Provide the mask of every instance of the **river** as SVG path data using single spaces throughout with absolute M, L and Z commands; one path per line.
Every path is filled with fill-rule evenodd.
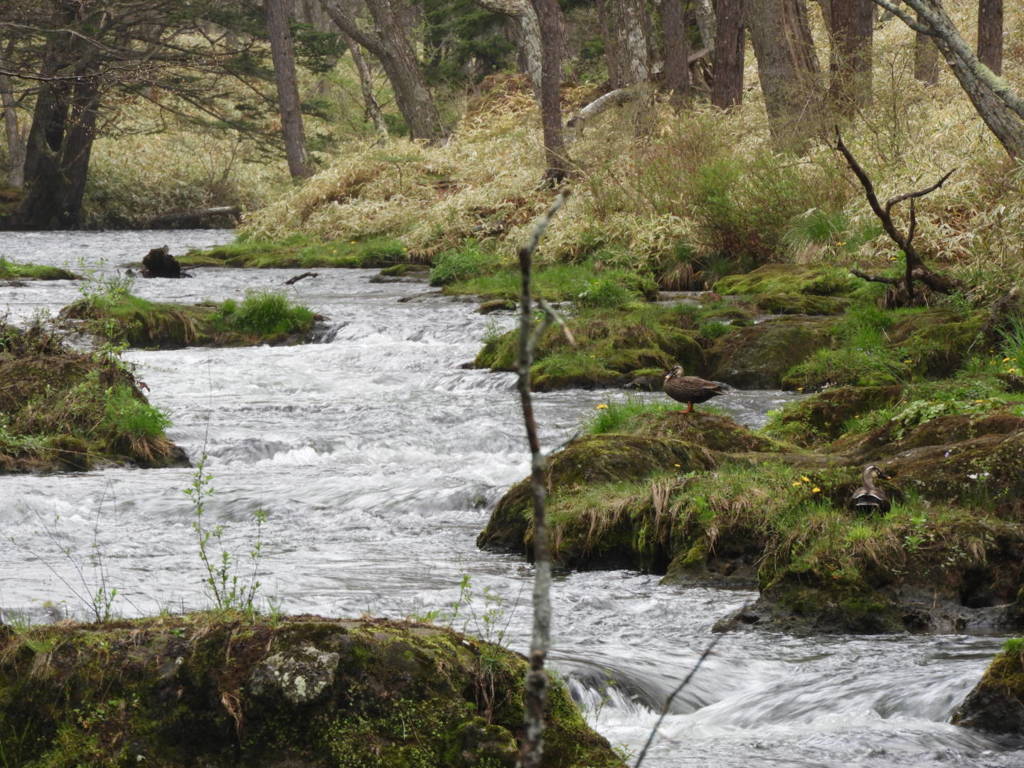
M 512 326 L 513 316 L 480 316 L 474 304 L 429 295 L 423 282 L 373 283 L 371 270 L 318 270 L 321 276 L 298 282 L 288 293 L 328 317 L 328 342 L 299 346 L 128 352 L 126 356 L 150 389 L 150 400 L 174 420 L 169 434 L 196 461 L 205 451 L 212 489 L 206 521 L 224 526 L 223 542 L 244 570 L 255 535 L 254 511 L 265 509 L 259 595 L 287 613 L 421 617 L 433 614 L 436 620 L 524 651 L 529 643 L 531 568 L 519 558 L 480 552 L 473 542 L 502 491 L 528 473 L 529 460 L 512 376 L 462 368 L 474 356 L 486 334 Z M 1000 646 L 1001 638 L 960 636 L 794 637 L 760 631 L 725 635 L 675 703 L 646 762 L 650 768 L 785 766 L 1001 766 L 1024 766 L 1024 751 L 946 723 Z M 0 476 L 0 608 L 7 617 L 41 621 L 68 616 L 88 618 L 87 598 L 102 580 L 118 590 L 114 611 L 129 616 L 208 607 L 186 490 L 195 471 L 113 468 L 88 473 L 44 476 Z M 712 624 L 754 597 L 753 593 L 661 586 L 655 576 L 614 571 L 565 574 L 555 582 L 552 666 L 566 678 L 594 728 L 635 757 L 657 717 L 656 710 L 710 642 Z M 232 239 L 231 231 L 0 233 L 0 256 L 108 275 L 161 244 L 175 253 Z M 246 289 L 277 288 L 298 270 L 199 269 L 192 280 L 138 280 L 133 291 L 147 298 L 188 302 L 241 297 Z M 618 391 L 570 391 L 537 395 L 537 414 L 547 451 L 571 437 L 602 402 L 626 396 Z M 13 322 L 58 309 L 79 296 L 77 284 L 63 281 L 0 287 L 0 302 Z M 763 392 L 730 394 L 715 401 L 753 425 L 787 395 Z

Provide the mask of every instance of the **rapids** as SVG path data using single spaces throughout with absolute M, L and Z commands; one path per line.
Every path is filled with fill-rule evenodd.
M 473 542 L 506 487 L 528 474 L 529 461 L 512 376 L 462 368 L 474 356 L 486 334 L 510 328 L 515 318 L 477 315 L 472 304 L 427 294 L 423 283 L 370 283 L 370 270 L 317 270 L 321 277 L 299 281 L 288 293 L 328 317 L 324 343 L 292 347 L 128 352 L 126 356 L 150 388 L 150 400 L 174 420 L 169 435 L 196 460 L 205 452 L 214 493 L 207 502 L 207 522 L 224 525 L 224 539 L 245 577 L 255 533 L 252 513 L 265 509 L 259 595 L 287 613 L 426 617 L 525 651 L 529 641 L 531 568 L 519 558 L 479 552 Z M 881 768 L 1024 765 L 1024 750 L 945 723 L 981 674 L 1001 639 L 959 636 L 833 637 L 799 638 L 761 632 L 726 634 L 672 707 L 645 767 L 866 766 Z M 44 621 L 69 615 L 88 619 L 88 599 L 102 580 L 118 590 L 115 611 L 130 616 L 208 606 L 186 490 L 195 471 L 112 468 L 83 474 L 0 477 L 0 609 L 8 620 Z M 553 667 L 565 677 L 594 727 L 635 759 L 665 699 L 710 642 L 713 623 L 754 597 L 752 593 L 661 586 L 654 576 L 613 570 L 562 575 L 555 584 Z M 173 253 L 232 239 L 230 231 L 0 233 L 0 256 L 106 275 L 166 243 Z M 188 302 L 241 296 L 249 289 L 278 288 L 298 270 L 199 270 L 191 280 L 136 280 L 134 291 L 147 298 Z M 603 401 L 626 396 L 618 391 L 571 391 L 537 395 L 537 413 L 547 451 L 571 437 Z M 55 311 L 79 296 L 78 285 L 65 281 L 0 287 L 0 303 L 15 322 Z M 790 395 L 778 392 L 737 392 L 715 401 L 753 426 Z

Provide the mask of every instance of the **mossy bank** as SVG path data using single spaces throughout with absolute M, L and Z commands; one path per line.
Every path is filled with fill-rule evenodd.
M 185 452 L 166 438 L 167 416 L 147 402 L 133 373 L 111 352 L 88 354 L 69 349 L 54 332 L 36 324 L 25 331 L 0 322 L 0 414 L 0 472 L 83 470 L 108 463 L 129 463 L 146 467 L 189 465 Z
M 65 324 L 109 342 L 126 344 L 133 347 L 170 349 L 191 346 L 234 346 L 295 344 L 310 340 L 317 317 L 309 308 L 294 303 L 282 293 L 268 292 L 251 292 L 241 301 L 208 302 L 192 305 L 153 302 L 122 291 L 87 296 L 64 308 L 59 315 Z
M 675 583 L 759 587 L 762 599 L 744 619 L 797 632 L 967 631 L 1020 625 L 1018 593 L 1024 582 L 1024 419 L 1009 412 L 940 417 L 875 439 L 868 449 L 839 440 L 806 448 L 748 430 L 721 415 L 639 407 L 622 419 L 609 419 L 606 412 L 620 407 L 613 403 L 597 420 L 604 425 L 549 457 L 549 513 L 555 561 L 566 568 L 634 568 L 664 575 Z M 532 538 L 532 518 L 527 481 L 522 481 L 502 497 L 477 543 L 484 548 L 529 554 Z M 860 483 L 860 468 L 869 461 L 882 462 L 894 478 L 885 484 L 895 501 L 888 513 L 868 515 L 848 509 L 849 496 Z
M 17 631 L 0 626 L 0 737 L 7 765 L 85 766 L 160 765 L 169 768 L 192 766 L 292 766 L 354 768 L 496 768 L 515 765 L 523 719 L 523 683 L 527 664 L 521 655 L 436 626 L 373 620 L 332 620 L 306 616 L 270 621 L 201 614 L 94 625 L 68 624 Z M 543 765 L 553 768 L 612 768 L 624 765 L 605 740 L 588 728 L 562 684 L 551 686 Z
M 11 261 L 0 255 L 0 280 L 16 282 L 34 280 L 78 280 L 79 276 L 67 270 L 61 268 L 43 265 L 20 263 Z
M 981 679 L 953 714 L 952 720 L 954 724 L 985 731 L 1019 737 L 1024 736 L 1024 638 L 1012 638 L 1006 641 L 1001 652 L 994 658 Z

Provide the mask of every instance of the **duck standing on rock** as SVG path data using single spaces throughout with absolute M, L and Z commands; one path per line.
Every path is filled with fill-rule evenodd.
M 687 414 L 693 412 L 693 404 L 702 403 L 712 398 L 727 393 L 727 387 L 723 384 L 693 376 L 685 376 L 682 366 L 676 365 L 665 377 L 663 383 L 663 391 L 674 400 L 688 404 Z
M 888 495 L 885 490 L 878 488 L 875 484 L 875 480 L 879 478 L 886 478 L 890 477 L 877 466 L 872 464 L 867 466 L 863 471 L 862 486 L 856 489 L 851 496 L 850 504 L 856 511 L 885 513 L 889 511 L 891 504 Z

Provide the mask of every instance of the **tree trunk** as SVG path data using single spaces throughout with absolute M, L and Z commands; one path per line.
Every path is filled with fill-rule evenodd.
M 832 13 L 832 0 L 816 0 L 821 10 L 824 21 L 827 29 L 831 30 L 833 26 Z
M 1002 74 L 1003 42 L 1003 0 L 979 0 L 978 21 L 978 59 L 994 73 L 998 75 Z
M 312 173 L 306 153 L 303 122 L 296 75 L 294 47 L 289 26 L 289 0 L 264 0 L 264 9 L 274 68 L 282 127 L 289 170 L 293 179 L 308 177 Z
M 540 26 L 542 45 L 542 83 L 540 103 L 546 166 L 545 178 L 555 184 L 568 176 L 570 168 L 562 131 L 560 94 L 561 74 L 561 30 L 558 0 L 531 0 Z
M 0 104 L 3 108 L 5 133 L 9 166 L 7 182 L 10 187 L 21 188 L 24 182 L 24 167 L 26 151 L 27 133 L 19 121 L 15 99 L 13 85 L 9 77 L 4 75 L 0 77 Z
M 717 21 L 712 69 L 711 104 L 723 109 L 740 104 L 742 100 L 744 69 L 745 30 L 744 23 L 743 0 L 716 0 L 715 13 Z
M 700 34 L 703 47 L 714 50 L 716 37 L 716 14 L 712 0 L 693 0 L 690 4 L 692 8 Z
M 831 49 L 830 60 L 831 80 L 829 94 L 832 101 L 840 113 L 850 115 L 857 109 L 867 106 L 871 102 L 872 79 L 872 48 L 874 4 L 871 0 L 847 0 L 832 5 L 830 16 Z
M 493 12 L 499 13 L 513 18 L 517 25 L 516 42 L 525 73 L 529 76 L 537 95 L 540 95 L 542 68 L 542 51 L 540 27 L 536 13 L 528 0 L 473 0 L 479 5 Z
M 804 0 L 748 0 L 746 20 L 758 65 L 759 78 L 764 95 L 773 141 L 780 150 L 803 152 L 810 138 L 822 130 L 820 69 L 811 35 Z
M 672 103 L 677 108 L 690 98 L 689 41 L 686 28 L 683 4 L 682 0 L 662 0 L 662 22 L 664 42 L 664 86 L 672 95 Z
M 406 25 L 401 15 L 403 0 L 366 0 L 378 32 L 371 32 L 360 28 L 353 17 L 338 5 L 337 0 L 321 0 L 324 9 L 339 28 L 378 58 L 392 86 L 396 102 L 413 138 L 437 141 L 445 137 L 446 133 L 412 46 L 405 32 Z
M 367 117 L 373 124 L 379 138 L 386 141 L 389 137 L 388 129 L 383 117 L 382 111 L 374 93 L 372 74 L 369 66 L 358 44 L 349 37 L 345 37 L 359 77 L 361 90 L 363 96 L 365 113 Z
M 927 85 L 934 85 L 938 83 L 939 77 L 939 52 L 932 37 L 925 33 L 918 31 L 915 35 L 914 64 L 914 78 Z
M 916 19 L 887 0 L 873 0 L 876 4 L 890 11 L 913 29 L 933 35 L 937 47 L 972 102 L 980 116 L 1012 158 L 1024 158 L 1024 101 L 1005 81 L 993 74 L 990 68 L 981 63 L 937 0 L 904 0 L 917 14 Z

